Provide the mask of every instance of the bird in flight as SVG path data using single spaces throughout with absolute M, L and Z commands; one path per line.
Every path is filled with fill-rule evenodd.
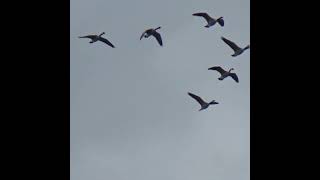
M 214 100 L 209 103 L 208 103 L 203 100 L 198 96 L 189 92 L 188 91 L 188 95 L 192 97 L 194 99 L 201 105 L 201 109 L 199 109 L 199 111 L 203 110 L 209 107 L 210 105 L 219 104 L 219 103 Z
M 238 83 L 239 81 L 238 76 L 234 73 L 230 72 L 235 69 L 232 68 L 228 71 L 226 71 L 222 68 L 219 66 L 215 66 L 208 69 L 209 70 L 213 70 L 217 71 L 222 75 L 217 79 L 222 80 L 230 76 L 234 80 Z
M 105 43 L 113 48 L 115 48 L 113 44 L 111 42 L 101 36 L 105 34 L 105 32 L 103 32 L 99 35 L 91 35 L 83 36 L 79 36 L 79 38 L 88 38 L 92 40 L 88 43 L 93 43 L 99 41 L 101 41 Z
M 203 27 L 205 27 L 208 28 L 214 25 L 218 22 L 219 25 L 223 27 L 224 26 L 224 22 L 223 17 L 220 17 L 217 19 L 210 17 L 207 13 L 201 12 L 199 13 L 195 13 L 191 15 L 195 16 L 199 16 L 202 17 L 207 21 L 207 25 Z
M 233 49 L 234 53 L 235 54 L 230 55 L 234 57 L 239 55 L 241 54 L 246 50 L 250 48 L 250 45 L 245 46 L 247 47 L 241 48 L 233 42 L 223 37 L 220 38 L 229 46 Z
M 163 45 L 161 35 L 156 31 L 162 27 L 158 27 L 154 29 L 152 28 L 145 30 L 140 37 L 140 41 L 143 37 L 146 38 L 147 38 L 152 35 L 153 36 L 154 36 L 160 45 L 161 46 Z

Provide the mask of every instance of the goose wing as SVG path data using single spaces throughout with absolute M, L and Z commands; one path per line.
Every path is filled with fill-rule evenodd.
M 208 69 L 209 70 L 214 70 L 218 71 L 221 75 L 227 72 L 219 66 L 215 66 Z
M 161 36 L 158 32 L 154 31 L 152 35 L 154 36 L 160 45 L 161 47 L 163 45 Z
M 86 36 L 79 36 L 79 38 L 88 38 L 93 39 L 97 37 L 97 35 L 88 35 Z
M 140 40 L 143 38 L 146 32 L 145 30 L 140 37 Z
M 210 17 L 207 13 L 201 12 L 199 13 L 194 13 L 193 16 L 199 16 L 205 18 L 205 19 L 209 24 L 209 20 L 210 22 L 213 18 Z
M 203 101 L 200 97 L 189 92 L 188 91 L 188 95 L 192 97 L 194 99 L 202 106 L 204 104 L 205 104 L 207 103 Z
M 100 37 L 99 40 L 107 44 L 113 48 L 115 48 L 113 44 L 109 41 L 106 39 L 102 37 Z
M 239 47 L 233 42 L 223 37 L 220 38 L 235 51 L 240 50 L 238 49 L 242 49 Z
M 239 81 L 238 76 L 234 73 L 230 73 L 230 75 L 228 76 L 231 76 L 238 84 Z

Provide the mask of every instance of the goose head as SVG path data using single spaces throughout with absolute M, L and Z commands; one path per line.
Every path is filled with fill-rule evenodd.
M 155 31 L 161 28 L 160 26 L 154 29 Z
M 103 32 L 98 36 L 100 37 L 106 33 L 104 32 Z
M 209 103 L 210 105 L 219 104 L 219 103 L 214 100 Z
M 232 67 L 229 71 L 229 73 L 233 70 L 235 69 L 233 68 Z

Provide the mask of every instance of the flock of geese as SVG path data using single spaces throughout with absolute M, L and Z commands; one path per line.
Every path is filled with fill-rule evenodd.
M 217 23 L 222 27 L 224 26 L 224 22 L 223 17 L 220 17 L 216 19 L 203 12 L 198 12 L 200 13 L 195 13 L 191 15 L 196 16 L 202 17 L 207 21 L 207 25 L 203 27 L 209 28 L 213 26 Z M 238 77 L 236 73 L 232 73 L 233 68 L 227 71 L 222 68 L 223 67 L 217 66 L 215 66 L 210 68 L 207 70 L 212 70 L 216 71 L 220 73 L 220 78 L 219 76 L 218 80 L 222 80 L 228 77 L 231 77 L 235 82 L 239 83 L 239 81 Z M 152 36 L 156 39 L 160 46 L 163 46 L 163 44 L 161 36 L 159 32 L 156 31 L 162 27 L 159 27 L 155 28 L 151 28 L 144 31 L 140 37 L 140 41 L 143 38 L 148 38 Z M 250 45 L 245 46 L 247 47 L 242 48 L 232 41 L 225 38 L 226 37 L 221 37 L 222 41 L 223 41 L 235 52 L 230 56 L 235 57 L 241 54 L 246 50 L 250 48 Z M 110 47 L 115 48 L 115 47 L 110 41 L 105 38 L 101 37 L 106 33 L 104 32 L 103 32 L 99 35 L 93 35 L 79 36 L 79 38 L 88 38 L 92 40 L 88 43 L 93 43 L 99 41 L 103 42 L 110 46 Z M 199 111 L 206 109 L 211 105 L 220 104 L 214 100 L 210 102 L 209 103 L 205 101 L 200 97 L 192 93 L 188 92 L 188 95 L 192 97 L 194 99 L 200 104 L 201 108 Z

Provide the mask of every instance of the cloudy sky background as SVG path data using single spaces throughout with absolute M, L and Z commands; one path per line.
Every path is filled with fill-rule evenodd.
M 250 0 L 104 0 L 71 0 L 70 38 L 71 92 L 71 145 L 71 180 L 216 180 L 248 180 L 250 171 L 250 140 L 250 50 L 235 58 L 230 56 L 233 52 L 219 37 L 225 36 L 243 47 L 250 43 Z M 191 16 L 196 12 L 207 12 L 214 17 L 224 16 L 225 28 L 217 25 L 208 29 L 203 27 L 207 24 L 203 18 Z M 240 83 L 236 83 L 230 78 L 218 81 L 219 73 L 207 69 L 218 64 L 226 69 L 234 68 L 239 77 Z M 159 26 L 163 27 L 158 31 L 162 35 L 164 46 L 160 47 L 154 38 L 139 40 L 141 33 L 148 28 L 154 28 Z M 117 47 L 113 49 L 100 42 L 89 44 L 89 39 L 79 39 L 78 36 L 90 34 L 99 34 L 103 31 L 107 33 L 103 35 Z M 188 96 L 186 92 L 193 92 L 208 101 L 217 100 L 220 104 L 199 112 L 200 106 L 197 102 Z

